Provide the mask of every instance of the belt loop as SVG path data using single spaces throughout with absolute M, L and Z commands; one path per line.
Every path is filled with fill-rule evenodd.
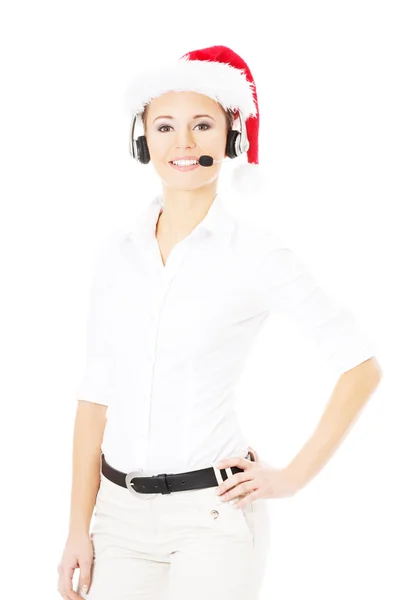
M 218 486 L 219 485 L 224 482 L 221 474 L 221 470 L 215 467 L 213 463 L 212 466 L 212 467 L 214 471 L 217 482 Z
M 165 473 L 161 473 L 163 474 L 158 474 L 154 476 L 153 477 L 157 479 L 159 482 L 162 489 L 160 494 L 170 494 L 171 492 L 167 480 L 167 474 Z

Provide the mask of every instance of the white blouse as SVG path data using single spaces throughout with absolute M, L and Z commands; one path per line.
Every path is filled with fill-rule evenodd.
M 108 462 L 120 471 L 143 470 L 152 474 L 182 472 L 207 467 L 220 458 L 235 455 L 245 456 L 250 444 L 241 431 L 235 411 L 235 389 L 251 347 L 271 311 L 280 311 L 292 318 L 315 342 L 322 355 L 339 375 L 374 355 L 374 341 L 361 329 L 353 315 L 325 292 L 293 251 L 280 242 L 276 235 L 239 220 L 227 209 L 218 193 L 206 216 L 188 236 L 174 245 L 164 267 L 155 233 L 158 217 L 163 208 L 163 196 L 158 194 L 136 220 L 129 232 L 114 231 L 105 238 L 98 254 L 93 276 L 87 325 L 87 355 L 85 367 L 77 392 L 77 399 L 107 405 L 107 419 L 102 448 Z

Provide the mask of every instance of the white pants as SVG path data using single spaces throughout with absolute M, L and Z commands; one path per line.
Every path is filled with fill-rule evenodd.
M 85 599 L 94 600 L 258 600 L 266 566 L 266 560 L 270 536 L 269 508 L 266 499 L 258 499 L 240 508 L 236 508 L 229 502 L 223 502 L 216 494 L 216 487 L 151 495 L 142 494 L 138 496 L 110 481 L 101 474 L 101 481 L 95 509 L 93 527 L 90 534 L 94 550 L 91 585 Z

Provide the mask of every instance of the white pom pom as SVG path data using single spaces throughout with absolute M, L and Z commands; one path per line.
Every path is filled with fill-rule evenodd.
M 239 195 L 244 195 L 248 194 L 255 195 L 263 193 L 265 184 L 265 180 L 261 169 L 258 164 L 250 163 L 245 163 L 235 168 L 233 172 L 231 185 L 234 192 Z

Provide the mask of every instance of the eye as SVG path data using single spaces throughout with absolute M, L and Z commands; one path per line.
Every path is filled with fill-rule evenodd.
M 206 130 L 210 128 L 210 126 L 206 123 L 198 123 L 200 124 L 196 125 L 196 127 L 201 126 L 199 127 L 205 126 L 207 129 Z
M 202 129 L 202 131 L 205 131 L 210 128 L 210 125 L 207 123 L 200 123 L 195 126 L 197 127 L 206 127 L 206 129 Z M 157 130 L 163 133 L 165 128 L 169 129 L 172 127 L 169 125 L 164 125 L 160 127 Z

